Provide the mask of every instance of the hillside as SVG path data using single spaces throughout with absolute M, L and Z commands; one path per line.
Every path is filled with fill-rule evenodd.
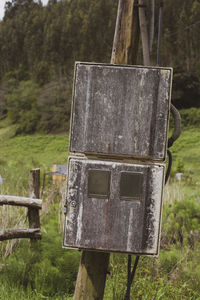
M 12 168 L 18 166 L 18 167 L 23 166 L 23 169 L 28 169 L 41 166 L 45 170 L 49 170 L 52 164 L 56 163 L 59 164 L 67 164 L 67 158 L 68 144 L 69 142 L 67 134 L 51 134 L 53 135 L 39 134 L 29 135 L 13 136 L 14 129 L 13 126 L 6 127 L 6 122 L 0 122 L 0 142 L 1 140 L 0 155 L 1 168 L 0 174 L 3 174 L 2 167 L 6 165 L 6 172 L 12 172 Z M 181 136 L 171 149 L 174 159 L 172 173 L 177 172 L 177 162 L 183 164 L 183 169 L 186 175 L 192 179 L 197 185 L 200 181 L 200 133 L 198 128 L 191 127 L 187 128 L 184 128 Z
M 41 196 L 43 200 L 40 216 L 42 239 L 31 244 L 29 239 L 16 239 L 0 242 L 0 300 L 40 300 L 44 299 L 57 300 L 72 300 L 81 252 L 63 249 L 62 243 L 67 177 L 61 183 L 55 183 L 50 172 L 53 164 L 67 164 L 68 160 L 69 134 L 74 66 L 75 61 L 110 63 L 118 1 L 114 0 L 49 0 L 45 7 L 40 0 L 6 0 L 4 19 L 0 23 L 0 195 L 30 196 L 29 175 L 31 169 L 40 168 Z M 145 11 L 148 33 L 146 37 L 146 44 L 152 40 L 152 47 L 149 66 L 160 65 L 173 68 L 172 102 L 180 111 L 182 118 L 182 135 L 170 149 L 173 156 L 173 164 L 169 179 L 164 188 L 162 227 L 159 257 L 140 257 L 135 279 L 131 292 L 131 299 L 144 300 L 180 300 L 200 300 L 200 131 L 200 4 L 200 0 L 146 0 L 142 6 Z M 127 281 L 127 255 L 111 253 L 104 300 L 124 300 Z M 0 209 L 0 231 L 9 228 L 29 228 L 27 208 L 3 205 Z M 142 41 L 140 37 L 136 62 L 137 66 L 143 64 Z M 134 0 L 134 16 L 142 12 L 138 5 L 138 0 Z M 159 54 L 159 20 L 162 24 L 160 57 Z M 170 133 L 173 128 L 173 121 L 170 117 Z M 122 4 L 121 21 L 125 10 Z M 176 176 L 181 173 L 181 180 Z
M 49 0 L 47 6 L 42 6 L 41 1 L 27 0 L 14 0 L 7 1 L 4 19 L 0 23 L 0 120 L 8 116 L 11 122 L 16 125 L 16 134 L 41 132 L 46 133 L 68 131 L 69 124 L 74 61 L 89 61 L 106 63 L 110 62 L 117 8 L 117 1 L 113 0 L 100 1 L 92 0 Z M 200 4 L 198 0 L 164 0 L 161 52 L 161 65 L 173 67 L 174 73 L 172 100 L 177 108 L 200 107 L 200 54 L 199 50 L 200 46 L 200 28 L 199 24 L 200 14 Z M 159 10 L 159 1 L 155 1 L 155 8 L 154 37 L 151 55 L 151 64 L 156 66 Z M 148 31 L 151 18 L 150 1 L 147 1 L 146 13 L 148 22 Z M 142 65 L 142 47 L 140 42 L 137 64 Z
M 199 128 L 184 128 L 181 136 L 172 149 L 174 164 L 170 181 L 165 188 L 164 209 L 162 227 L 161 251 L 159 259 L 141 257 L 132 291 L 132 295 L 137 299 L 186 299 L 198 300 L 200 293 L 199 252 L 200 246 L 200 210 L 199 193 L 200 171 L 200 137 Z M 47 177 L 43 198 L 43 209 L 41 213 L 41 222 L 43 238 L 37 250 L 30 249 L 30 245 L 28 240 L 16 244 L 11 241 L 0 244 L 0 262 L 1 274 L 0 295 L 5 299 L 36 299 L 69 300 L 73 292 L 80 253 L 62 249 L 62 205 L 65 187 L 59 188 L 52 184 L 51 177 Z M 67 164 L 68 135 L 64 134 L 50 135 L 40 134 L 12 137 L 13 131 L 12 126 L 6 128 L 4 122 L 0 122 L 0 138 L 1 142 L 0 153 L 0 173 L 4 179 L 4 184 L 0 186 L 0 194 L 7 194 L 28 195 L 28 176 L 30 168 L 41 167 L 41 180 L 45 171 L 49 171 L 53 163 Z M 110 266 L 110 274 L 108 275 L 105 296 L 105 300 L 122 300 L 125 292 L 127 255 L 111 255 Z M 25 218 L 25 211 L 12 208 L 8 210 L 0 208 L 1 226 L 18 226 Z M 175 180 L 176 171 L 183 172 L 182 182 Z M 12 284 L 10 287 L 10 278 L 12 278 Z

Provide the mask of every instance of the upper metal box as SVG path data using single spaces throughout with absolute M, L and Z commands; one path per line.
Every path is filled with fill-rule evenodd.
M 93 154 L 116 155 L 147 159 L 159 160 L 163 161 L 165 159 L 168 124 L 172 75 L 172 69 L 168 68 L 125 66 L 99 64 L 81 63 L 77 62 L 75 66 L 75 73 L 73 102 L 71 126 L 70 151 L 89 154 Z

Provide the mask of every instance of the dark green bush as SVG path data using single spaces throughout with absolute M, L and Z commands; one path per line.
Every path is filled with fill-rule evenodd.
M 200 109 L 198 108 L 191 108 L 189 109 L 185 109 L 180 111 L 181 114 L 182 126 L 187 127 L 200 127 Z
M 63 130 L 66 132 L 69 128 L 69 123 L 71 108 L 71 94 L 72 86 L 70 80 L 67 81 L 66 78 L 63 78 L 59 80 L 52 81 L 42 87 L 40 95 L 37 102 L 37 105 L 41 115 L 40 119 L 38 123 L 38 127 L 37 127 L 39 131 L 48 132 L 54 132 L 59 130 Z
M 72 88 L 70 79 L 67 82 L 66 78 L 61 78 L 63 79 L 53 81 L 41 87 L 36 83 L 30 80 L 28 81 L 22 81 L 11 87 L 10 90 L 5 97 L 7 103 L 4 109 L 4 116 L 7 113 L 12 124 L 16 124 L 16 134 L 29 134 L 37 131 L 44 132 L 67 131 L 69 128 L 69 123 L 71 107 L 71 90 Z M 0 95 L 0 111 L 2 106 L 2 115 L 3 113 L 3 107 L 1 104 L 1 93 Z M 0 113 L 0 119 L 1 117 L 1 111 Z
M 177 69 L 174 73 L 173 81 L 172 100 L 173 104 L 179 109 L 184 109 L 194 107 L 200 107 L 200 100 L 199 102 L 200 94 L 200 81 L 198 77 L 194 73 L 186 72 L 188 73 L 178 70 Z
M 5 264 L 1 271 L 0 276 L 1 282 L 11 282 L 15 286 L 21 286 L 25 289 L 30 289 L 45 296 L 51 296 L 69 294 L 73 293 L 79 261 L 79 252 L 62 249 L 62 245 L 61 234 L 56 229 L 58 226 L 55 220 L 51 219 L 45 229 L 46 233 L 43 233 L 42 240 L 38 242 L 34 248 L 31 248 L 28 241 L 24 242 L 10 257 L 6 259 Z
M 17 133 L 32 133 L 36 130 L 38 122 L 40 115 L 37 105 L 37 101 L 40 91 L 38 85 L 31 81 L 21 81 L 17 87 L 13 89 L 6 97 L 8 105 L 8 115 L 11 120 L 13 124 L 17 124 Z

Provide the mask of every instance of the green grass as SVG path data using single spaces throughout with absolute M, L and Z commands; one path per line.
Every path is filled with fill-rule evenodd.
M 174 157 L 175 161 L 180 157 L 183 161 L 184 165 L 186 174 L 190 174 L 191 172 L 191 175 L 195 181 L 200 183 L 200 132 L 199 128 L 191 128 L 189 129 L 185 129 L 182 133 L 180 137 L 174 144 L 171 149 Z
M 73 300 L 73 297 L 67 296 L 68 295 L 60 296 L 52 296 L 54 297 L 45 296 L 40 293 L 36 291 L 32 291 L 31 289 L 25 291 L 23 287 L 21 286 L 13 286 L 10 283 L 6 284 L 0 285 L 0 292 L 1 292 L 0 296 L 0 300 L 42 300 L 46 299 L 51 300 Z
M 27 194 L 28 188 L 28 181 L 29 171 L 33 168 L 41 168 L 41 178 L 44 172 L 50 172 L 52 164 L 67 164 L 68 150 L 68 144 L 69 142 L 68 135 L 31 135 L 12 137 L 12 127 L 0 129 L 0 140 L 1 144 L 0 151 L 0 173 L 4 180 L 4 185 L 0 187 L 0 194 L 7 194 L 22 195 Z
M 140 257 L 140 259 L 131 291 L 131 299 L 152 300 L 150 299 L 161 300 L 169 300 L 174 299 L 178 300 L 182 299 L 187 300 L 200 300 L 200 278 L 199 280 L 200 270 L 197 263 L 200 257 L 199 254 L 199 248 L 191 253 L 189 254 L 187 248 L 177 249 L 172 247 L 172 249 L 168 251 L 164 250 L 161 251 L 158 259 L 154 258 Z M 112 255 L 110 260 L 111 262 L 111 270 L 110 275 L 108 275 L 104 299 L 107 300 L 123 300 L 124 298 L 126 287 L 126 277 L 127 257 L 124 255 Z
M 33 160 L 39 162 L 37 163 L 45 166 L 49 166 L 54 163 L 62 164 L 60 163 L 66 163 L 68 148 L 68 135 L 28 135 L 26 136 L 19 136 L 9 139 L 4 139 L 4 142 L 2 142 L 0 150 L 0 155 L 1 159 L 11 162 L 15 164 L 20 161 L 21 162 L 30 162 L 30 166 Z M 0 136 L 4 134 L 5 132 L 1 133 L 0 131 Z M 1 130 L 6 131 L 6 128 Z
M 174 161 L 170 183 L 165 187 L 164 208 L 162 230 L 161 251 L 158 259 L 142 257 L 140 260 L 131 293 L 131 299 L 152 300 L 161 300 L 181 299 L 200 300 L 200 270 L 199 266 L 200 256 L 200 234 L 199 229 L 200 197 L 199 193 L 200 171 L 200 134 L 199 129 L 189 128 L 184 128 L 182 135 L 171 149 Z M 74 251 L 75 257 L 68 255 L 66 250 L 62 249 L 62 216 L 61 191 L 53 185 L 49 176 L 44 195 L 44 206 L 41 216 L 43 238 L 41 245 L 40 259 L 31 266 L 29 262 L 32 256 L 28 241 L 22 242 L 18 245 L 4 243 L 2 248 L 0 244 L 2 256 L 0 260 L 0 268 L 5 270 L 0 272 L 0 299 L 4 300 L 27 299 L 34 299 L 71 300 L 70 294 L 75 283 L 74 275 L 68 278 L 62 279 L 64 273 L 69 271 L 72 265 L 73 272 L 77 270 L 77 266 L 80 254 Z M 52 164 L 67 164 L 69 138 L 67 134 L 50 135 L 34 134 L 14 137 L 14 128 L 5 122 L 0 124 L 0 173 L 4 179 L 4 184 L 0 186 L 0 194 L 28 195 L 29 169 L 40 167 L 42 174 L 50 169 Z M 112 254 L 110 261 L 110 273 L 107 278 L 104 300 L 123 300 L 126 287 L 126 279 L 127 255 Z M 24 219 L 25 215 L 19 208 L 0 208 L 0 219 L 6 218 L 7 224 L 20 223 L 20 219 Z M 175 178 L 175 173 L 180 169 L 184 172 L 183 180 L 179 183 Z M 13 253 L 5 259 L 3 255 L 9 245 Z M 61 260 L 65 257 L 76 264 L 68 264 Z M 12 278 L 13 285 L 8 281 Z M 61 294 L 57 293 L 60 288 Z M 28 278 L 28 282 L 24 279 Z
M 41 219 L 42 241 L 38 243 L 40 245 L 39 254 L 30 248 L 29 240 L 21 241 L 19 245 L 16 240 L 0 243 L 0 299 L 6 300 L 9 299 L 37 299 L 68 300 L 73 299 L 69 296 L 74 288 L 80 253 L 62 249 L 62 201 L 63 197 L 61 189 L 53 184 L 50 175 L 46 180 L 46 184 L 43 199 L 43 207 L 40 213 Z M 0 124 L 0 173 L 4 180 L 3 185 L 0 185 L 0 194 L 18 195 L 29 196 L 29 171 L 33 168 L 41 168 L 41 184 L 44 172 L 50 171 L 52 164 L 67 164 L 68 150 L 68 135 L 64 134 L 56 135 L 34 135 L 14 136 L 14 127 L 4 122 Z M 26 216 L 26 209 L 10 206 L 4 206 L 0 208 L 0 228 L 24 227 L 28 227 Z M 6 258 L 3 256 L 10 255 Z

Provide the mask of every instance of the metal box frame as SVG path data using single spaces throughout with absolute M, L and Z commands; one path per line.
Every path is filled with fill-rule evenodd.
M 94 155 L 121 156 L 142 159 L 164 161 L 166 153 L 166 148 L 170 102 L 172 69 L 168 68 L 129 66 L 82 63 L 77 62 L 75 66 L 75 71 L 73 101 L 71 123 L 70 152 Z
M 67 211 L 64 238 L 64 247 L 71 248 L 77 248 L 110 252 L 136 253 L 142 255 L 158 255 L 161 218 L 162 204 L 162 195 L 164 172 L 164 164 L 137 164 L 112 161 L 101 161 L 89 159 L 69 157 L 69 171 L 67 195 Z M 90 194 L 89 180 L 90 172 L 97 172 L 109 173 L 108 180 L 109 189 L 103 196 L 101 189 L 100 192 L 97 185 L 96 189 L 97 193 Z M 133 197 L 124 197 L 120 190 L 123 174 L 138 176 L 141 182 L 141 189 L 136 187 Z
M 130 253 L 141 255 L 157 256 L 159 251 L 160 232 L 162 211 L 162 200 L 167 143 L 172 77 L 172 68 L 112 65 L 76 62 L 75 71 L 69 149 L 72 155 L 68 162 L 68 181 L 63 246 L 67 248 L 92 250 L 96 251 Z

